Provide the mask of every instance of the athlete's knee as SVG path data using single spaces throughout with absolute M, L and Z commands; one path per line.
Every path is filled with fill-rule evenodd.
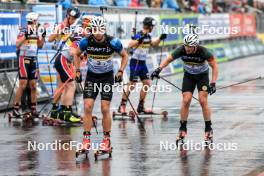
M 208 105 L 208 103 L 207 98 L 203 97 L 200 97 L 199 100 L 200 105 L 203 107 L 207 107 Z
M 190 106 L 191 102 L 191 97 L 185 96 L 184 98 L 183 96 L 182 105 L 182 106 L 188 108 Z
M 30 82 L 29 86 L 31 90 L 32 91 L 36 91 L 37 87 L 36 83 L 37 82 L 33 81 L 31 82 Z
M 23 90 L 26 89 L 27 85 L 27 81 L 25 80 L 21 80 L 19 83 L 19 88 Z
M 102 114 L 105 115 L 109 113 L 110 111 L 110 107 L 108 106 L 102 106 L 101 109 Z
M 89 103 L 86 103 L 84 109 L 85 107 L 85 113 L 88 114 L 92 114 L 92 105 L 88 104 Z

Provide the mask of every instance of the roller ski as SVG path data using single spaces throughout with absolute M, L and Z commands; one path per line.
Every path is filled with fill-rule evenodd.
M 176 144 L 177 148 L 183 149 L 182 148 L 183 143 L 184 145 L 184 140 L 187 135 L 187 129 L 180 129 L 179 132 L 178 136 L 176 138 Z
M 88 158 L 88 154 L 91 146 L 91 142 L 90 137 L 84 137 L 82 143 L 82 148 L 77 150 L 75 154 L 76 158 L 76 162 L 80 162 L 81 158 L 81 156 L 83 156 L 84 154 L 86 160 Z
M 14 109 L 13 112 L 9 113 L 8 114 L 8 121 L 10 122 L 13 120 L 11 119 L 18 120 L 22 120 L 24 122 L 28 122 L 32 120 L 32 117 L 31 112 L 27 112 L 21 113 L 17 110 Z
M 100 146 L 99 150 L 95 150 L 94 153 L 94 157 L 96 162 L 97 161 L 99 156 L 105 155 L 108 154 L 110 159 L 112 156 L 112 151 L 113 147 L 112 149 L 111 144 L 110 137 L 104 137 L 103 141 L 100 145 Z
M 138 107 L 137 108 L 137 113 L 140 115 L 156 115 L 164 117 L 162 118 L 167 118 L 168 116 L 168 112 L 166 111 L 159 112 L 155 112 L 151 109 L 145 109 L 144 105 L 143 103 L 139 103 Z M 135 116 L 134 112 L 132 111 L 128 113 L 131 114 L 129 115 Z
M 207 131 L 205 131 L 204 140 L 204 144 L 206 148 L 212 143 L 213 143 L 213 130 L 211 129 Z
M 124 103 L 122 103 L 119 107 L 117 112 L 113 111 L 112 116 L 114 121 L 115 120 L 119 119 L 124 120 L 125 118 L 123 117 L 129 117 L 129 119 L 134 120 L 136 116 L 135 115 L 134 113 L 131 113 L 131 110 L 128 114 L 126 111 L 126 104 Z M 120 118 L 115 118 L 117 117 L 122 117 Z
M 78 126 L 82 125 L 82 120 L 79 115 L 74 115 L 72 112 L 68 111 L 57 112 L 54 110 L 51 111 L 51 115 L 52 116 L 48 117 L 45 115 L 43 115 L 43 119 L 42 124 L 44 126 Z

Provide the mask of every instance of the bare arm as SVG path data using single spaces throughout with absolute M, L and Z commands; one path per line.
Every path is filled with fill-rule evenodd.
M 26 39 L 26 37 L 24 36 L 21 37 L 16 40 L 16 47 L 19 48 L 20 48 L 22 44 L 23 44 Z
M 123 49 L 120 54 L 122 58 L 121 63 L 120 70 L 124 71 L 126 66 L 128 62 L 128 56 L 127 52 Z
M 41 37 L 40 37 L 37 42 L 38 48 L 42 48 L 45 42 L 45 38 Z
M 214 57 L 208 61 L 208 63 L 212 69 L 212 78 L 211 83 L 216 83 L 216 82 L 218 78 L 218 66 L 217 61 L 215 57 Z
M 158 39 L 152 40 L 151 45 L 151 46 L 156 47 L 154 46 L 158 46 L 161 41 L 160 38 L 156 38 Z
M 79 47 L 75 49 L 73 49 L 73 53 L 74 61 L 73 62 L 76 69 L 76 70 L 79 69 L 80 69 L 80 56 L 82 53 L 82 52 Z
M 174 60 L 171 54 L 166 58 L 166 59 L 162 61 L 159 67 L 162 69 L 169 65 L 173 60 Z
M 139 43 L 137 40 L 131 40 L 128 45 L 128 48 L 138 47 Z

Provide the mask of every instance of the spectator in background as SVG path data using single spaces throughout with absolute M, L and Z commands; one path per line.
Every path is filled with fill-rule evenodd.
M 175 10 L 176 11 L 180 11 L 180 9 L 176 0 L 163 0 L 163 3 L 162 8 L 170 8 Z
M 140 7 L 140 5 L 139 0 L 131 0 L 131 2 L 129 6 L 130 7 Z
M 131 2 L 131 0 L 115 0 L 115 2 L 116 6 L 121 7 L 128 7 Z
M 73 5 L 72 4 L 71 0 L 59 0 L 58 4 L 59 2 L 59 6 L 60 4 L 62 6 L 64 10 L 69 8 Z
M 161 8 L 162 2 L 162 0 L 152 0 L 150 6 L 153 8 Z
M 106 0 L 89 0 L 89 4 L 88 2 L 89 5 L 98 6 L 106 6 L 107 4 Z
M 198 6 L 198 12 L 204 14 L 208 14 L 212 13 L 212 7 L 213 9 L 212 4 L 212 0 L 201 0 L 199 5 Z

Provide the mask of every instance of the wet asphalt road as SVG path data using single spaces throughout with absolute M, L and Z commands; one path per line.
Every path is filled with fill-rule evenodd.
M 264 142 L 263 138 L 264 116 L 264 80 L 259 80 L 220 90 L 210 98 L 210 104 L 212 108 L 213 116 L 214 144 L 222 144 L 229 150 L 225 151 L 218 149 L 211 150 L 205 149 L 195 150 L 191 149 L 181 151 L 173 150 L 176 136 L 179 126 L 179 111 L 181 99 L 181 93 L 173 87 L 171 93 L 160 93 L 156 94 L 155 111 L 165 109 L 170 113 L 167 120 L 162 119 L 161 116 L 153 116 L 152 120 L 143 117 L 146 133 L 139 129 L 137 122 L 126 120 L 114 120 L 111 136 L 113 149 L 113 156 L 110 160 L 106 155 L 99 158 L 98 162 L 94 162 L 93 152 L 89 153 L 88 159 L 76 164 L 75 151 L 52 150 L 36 151 L 28 151 L 28 141 L 33 141 L 46 143 L 61 139 L 61 143 L 69 143 L 69 141 L 82 141 L 82 127 L 60 127 L 42 126 L 41 123 L 33 126 L 17 122 L 8 123 L 7 119 L 0 118 L 0 175 L 102 175 L 106 176 L 143 175 L 181 175 L 185 176 L 194 175 L 257 175 L 264 174 Z M 223 86 L 264 75 L 264 61 L 262 55 L 238 60 L 221 64 L 219 79 L 217 86 Z M 199 143 L 203 142 L 203 134 L 204 124 L 200 107 L 196 100 L 193 100 L 188 123 L 188 135 L 185 142 Z M 100 142 L 102 137 L 101 122 L 98 121 L 99 136 L 92 128 L 92 142 Z M 167 78 L 181 87 L 182 74 Z M 116 109 L 120 101 L 120 94 L 116 93 L 111 108 Z M 161 144 L 167 142 L 172 146 L 171 150 L 160 150 Z M 100 105 L 96 102 L 94 113 L 100 120 Z M 131 95 L 133 105 L 137 105 L 138 97 L 135 93 Z M 82 112 L 82 100 L 79 96 L 78 101 L 79 112 Z M 151 107 L 152 94 L 148 96 L 147 106 Z M 166 84 L 160 80 L 158 84 Z

